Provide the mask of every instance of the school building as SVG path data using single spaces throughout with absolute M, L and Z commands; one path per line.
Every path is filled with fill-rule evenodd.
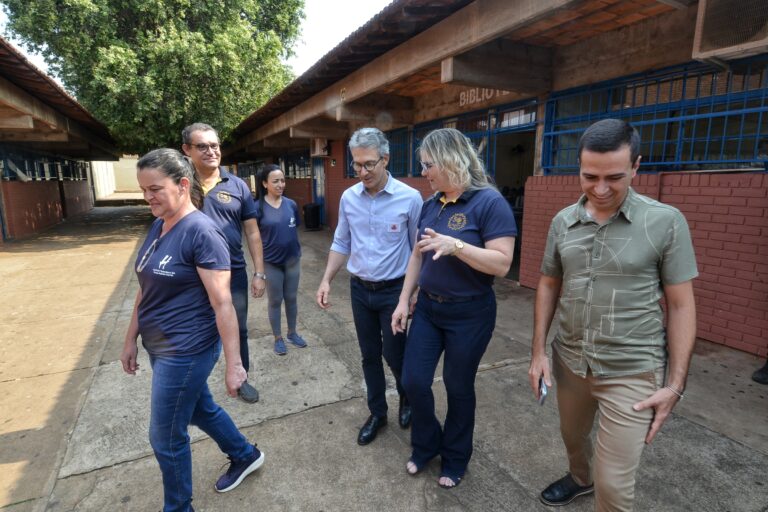
M 92 161 L 116 161 L 120 155 L 106 127 L 89 113 L 57 83 L 31 63 L 7 41 L 0 37 L 0 247 L 7 239 L 18 239 L 41 231 L 63 220 L 89 211 L 94 205 L 92 174 L 98 170 Z
M 474 141 L 498 187 L 510 202 L 522 232 L 510 278 L 535 289 L 549 221 L 557 211 L 579 198 L 577 142 L 586 125 L 609 116 L 629 120 L 641 131 L 643 161 L 633 185 L 639 192 L 682 209 L 692 229 L 700 275 L 695 284 L 701 338 L 759 355 L 768 353 L 768 27 L 768 3 L 763 0 L 395 0 L 240 125 L 224 151 L 224 159 L 247 179 L 266 163 L 280 163 L 288 179 L 286 194 L 302 204 L 318 205 L 322 223 L 334 228 L 341 191 L 355 183 L 346 146 L 350 134 L 360 126 L 375 126 L 386 132 L 391 142 L 389 170 L 395 176 L 428 195 L 415 150 L 426 133 L 438 127 L 456 127 Z

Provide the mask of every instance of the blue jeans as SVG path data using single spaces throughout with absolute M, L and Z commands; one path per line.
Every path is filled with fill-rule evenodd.
M 297 293 L 300 276 L 300 259 L 298 257 L 281 264 L 264 263 L 267 278 L 268 316 L 273 335 L 278 338 L 281 334 L 281 307 L 284 300 L 289 335 L 296 332 L 297 310 Z
M 474 384 L 478 366 L 492 336 L 496 318 L 496 300 L 493 292 L 477 297 L 471 301 L 454 303 L 434 301 L 420 292 L 409 331 L 404 360 L 402 383 L 412 408 L 412 460 L 420 467 L 437 455 L 441 456 L 443 473 L 452 477 L 463 477 L 472 454 L 472 447 L 476 401 Z M 432 385 L 437 364 L 444 351 L 443 379 L 447 396 L 447 413 L 443 428 L 436 417 Z
M 149 436 L 150 442 L 161 469 L 164 492 L 164 512 L 189 511 L 192 499 L 192 461 L 188 428 L 190 424 L 197 426 L 215 441 L 223 453 L 235 459 L 242 459 L 252 456 L 254 448 L 239 431 L 227 413 L 214 401 L 207 384 L 207 380 L 220 354 L 222 343 L 218 342 L 199 354 L 187 356 L 149 356 L 152 368 L 151 411 Z
M 249 293 L 249 276 L 246 268 L 231 269 L 231 281 L 230 285 L 233 305 L 236 313 L 239 328 L 240 346 L 240 353 L 243 366 L 247 373 L 249 368 L 248 331 L 247 324 L 247 320 Z
M 401 376 L 406 338 L 404 333 L 393 335 L 391 327 L 391 319 L 402 289 L 402 283 L 373 291 L 366 288 L 353 277 L 350 284 L 352 311 L 362 358 L 362 367 L 367 390 L 368 406 L 371 414 L 378 417 L 386 416 L 388 409 L 386 399 L 386 380 L 382 360 L 382 354 L 395 378 L 398 393 L 402 395 Z

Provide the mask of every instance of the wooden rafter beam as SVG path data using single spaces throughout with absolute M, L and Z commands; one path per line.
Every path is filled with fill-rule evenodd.
M 31 115 L 0 113 L 0 130 L 33 130 L 35 126 L 33 117 Z
M 385 131 L 398 127 L 413 124 L 414 98 L 394 95 L 375 93 L 351 103 L 344 103 L 336 108 L 336 120 L 377 127 Z
M 120 153 L 115 146 L 94 134 L 72 119 L 68 118 L 4 78 L 0 76 L 0 105 L 6 106 L 18 111 L 22 114 L 31 116 L 35 124 L 35 129 L 42 127 L 47 131 L 52 130 L 57 133 L 62 133 L 74 136 L 112 155 L 119 155 Z M 40 139 L 38 140 L 69 140 L 67 139 L 55 139 L 57 135 L 53 135 L 54 139 Z M 19 140 L 17 139 L 4 139 L 8 140 Z
M 308 139 L 315 138 L 338 139 L 345 139 L 349 134 L 349 125 L 345 122 L 339 122 L 324 118 L 316 118 L 289 128 L 289 136 L 292 138 L 301 138 Z
M 63 131 L 37 132 L 29 131 L 20 131 L 16 132 L 10 131 L 0 132 L 0 141 L 13 142 L 66 142 L 70 140 L 68 133 Z
M 463 53 L 443 60 L 441 64 L 441 83 L 447 83 L 505 90 L 525 94 L 540 94 L 551 90 L 552 76 L 552 49 L 517 43 L 504 39 L 499 39 Z

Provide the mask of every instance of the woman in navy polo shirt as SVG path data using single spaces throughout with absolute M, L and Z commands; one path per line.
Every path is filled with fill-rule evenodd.
M 141 335 L 143 347 L 147 350 L 152 370 L 150 442 L 160 466 L 164 490 L 164 512 L 192 510 L 192 468 L 188 426 L 195 425 L 208 434 L 229 457 L 231 462 L 227 472 L 214 484 L 217 492 L 225 492 L 235 488 L 248 475 L 260 467 L 265 456 L 240 433 L 228 414 L 215 403 L 206 382 L 223 348 L 226 361 L 225 380 L 228 394 L 234 397 L 247 376 L 240 359 L 238 325 L 230 294 L 230 257 L 225 239 L 210 219 L 196 208 L 202 198 L 202 190 L 190 162 L 180 152 L 170 149 L 157 149 L 142 157 L 137 164 L 139 184 L 156 220 L 139 250 L 135 268 L 140 286 L 120 359 L 126 373 L 135 375 L 137 368 L 137 337 Z
M 262 239 L 267 286 L 269 322 L 274 336 L 274 352 L 279 355 L 285 355 L 287 351 L 284 339 L 281 334 L 281 306 L 284 300 L 288 327 L 287 338 L 296 347 L 303 348 L 308 345 L 296 331 L 297 309 L 297 296 L 300 274 L 301 247 L 299 243 L 297 229 L 300 223 L 299 213 L 297 205 L 293 200 L 283 196 L 285 185 L 285 177 L 279 166 L 271 164 L 264 167 L 258 174 L 258 187 L 257 218 Z
M 460 483 L 471 457 L 475 409 L 474 381 L 479 364 L 493 333 L 496 317 L 496 300 L 492 286 L 495 276 L 505 276 L 511 265 L 517 231 L 513 214 L 506 200 L 489 182 L 471 141 L 456 129 L 438 129 L 427 134 L 419 149 L 423 175 L 436 193 L 424 203 L 419 222 L 419 237 L 411 256 L 398 306 L 392 317 L 392 331 L 401 332 L 406 328 L 410 298 L 418 286 L 419 292 L 406 344 L 402 383 L 412 407 L 412 454 L 406 466 L 409 475 L 416 475 L 437 455 L 441 455 L 441 470 L 438 485 L 450 489 Z M 438 361 L 444 351 L 443 379 L 447 395 L 448 410 L 443 427 L 436 417 L 431 387 Z

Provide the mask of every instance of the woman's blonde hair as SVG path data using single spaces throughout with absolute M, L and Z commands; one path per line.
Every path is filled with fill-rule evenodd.
M 441 128 L 428 133 L 419 146 L 418 151 L 427 157 L 447 174 L 449 181 L 453 186 L 466 190 L 494 187 L 489 181 L 482 163 L 472 142 L 463 133 L 453 128 Z

